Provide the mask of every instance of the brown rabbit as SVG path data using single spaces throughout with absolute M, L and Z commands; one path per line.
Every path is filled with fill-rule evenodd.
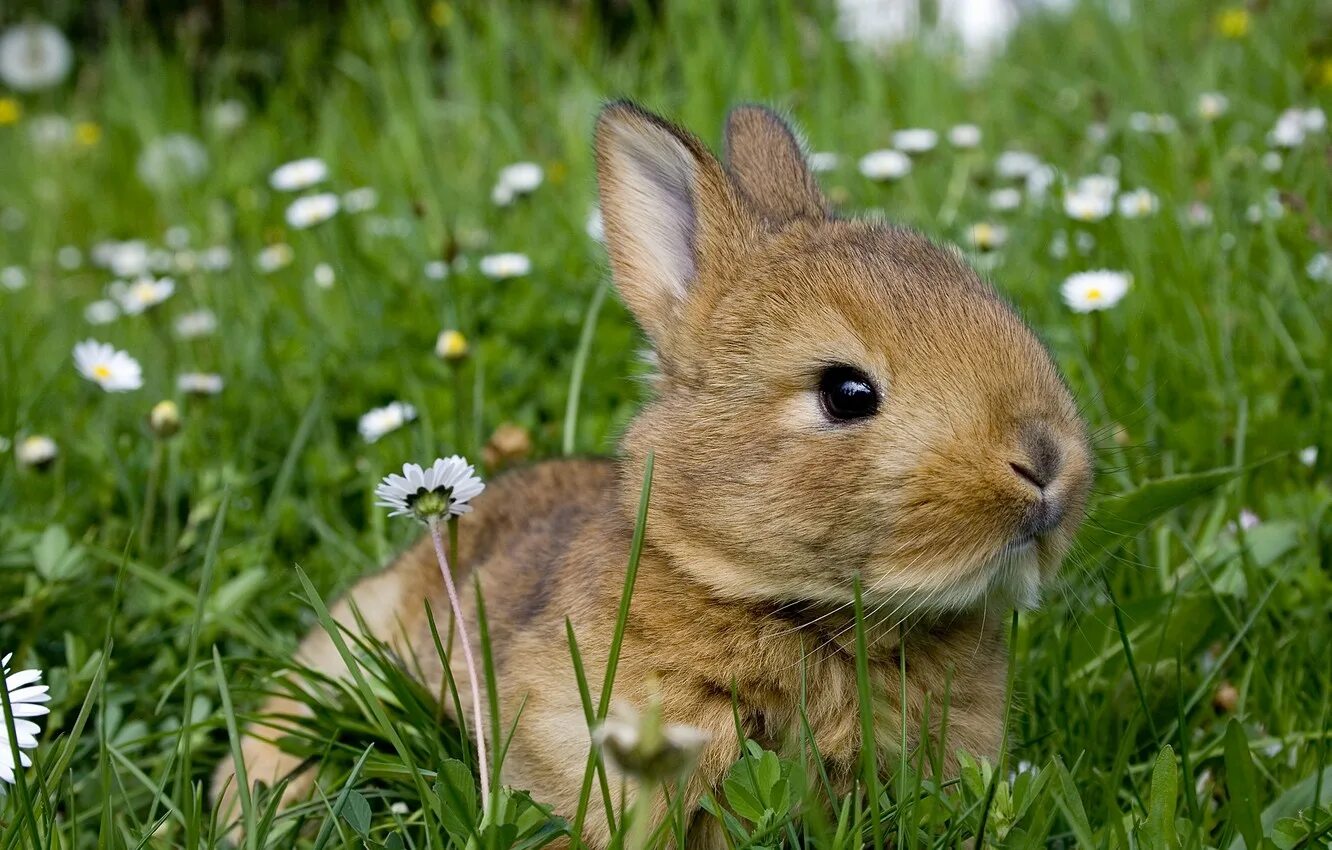
M 655 396 L 625 433 L 618 461 L 555 460 L 497 478 L 460 523 L 460 574 L 468 626 L 474 625 L 473 575 L 485 597 L 504 728 L 523 712 L 503 765 L 503 780 L 573 816 L 590 744 L 565 634 L 566 616 L 575 628 L 591 683 L 603 680 L 647 456 L 656 457 L 644 545 L 613 695 L 639 707 L 658 693 L 666 721 L 697 726 L 711 735 L 683 799 L 692 814 L 739 755 L 733 696 L 744 735 L 788 753 L 802 741 L 801 700 L 830 777 L 845 788 L 853 779 L 862 746 L 850 605 L 857 576 L 864 586 L 877 726 L 874 745 L 896 760 L 904 732 L 910 748 L 939 739 L 946 700 L 948 767 L 956 748 L 994 757 L 1000 745 L 1006 664 L 1004 612 L 1037 604 L 1042 583 L 1054 574 L 1082 517 L 1092 471 L 1084 422 L 1048 354 L 1023 322 L 958 256 L 908 229 L 832 216 L 793 134 L 777 115 L 758 106 L 736 108 L 727 119 L 725 167 L 695 136 L 623 101 L 606 106 L 596 125 L 596 157 L 606 238 L 617 288 L 652 342 L 660 367 Z M 424 540 L 381 573 L 359 583 L 333 611 L 343 626 L 356 631 L 353 602 L 373 637 L 386 642 L 439 693 L 442 673 L 422 601 L 447 622 L 448 607 L 430 544 Z M 269 782 L 289 777 L 288 801 L 310 793 L 313 773 L 272 743 L 284 722 L 250 728 L 242 746 L 249 778 Z M 304 641 L 297 661 L 333 677 L 347 672 L 325 633 L 317 630 Z M 234 814 L 234 767 L 228 760 L 218 770 L 212 790 L 224 815 Z M 710 814 L 693 819 L 691 846 L 725 846 Z M 599 849 L 611 839 L 595 793 L 584 838 Z M 298 716 L 310 710 L 295 700 L 274 699 L 264 716 Z M 466 671 L 455 657 L 449 665 L 466 702 Z M 900 653 L 905 652 L 905 707 L 901 703 Z

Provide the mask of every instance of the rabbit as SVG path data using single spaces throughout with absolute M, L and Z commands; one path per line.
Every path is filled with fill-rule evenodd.
M 555 459 L 497 477 L 459 523 L 458 576 L 466 626 L 476 635 L 474 586 L 485 599 L 503 729 L 522 713 L 504 759 L 501 778 L 571 818 L 576 810 L 591 743 L 564 628 L 571 621 L 593 687 L 606 669 L 647 460 L 654 462 L 640 561 L 612 695 L 639 709 L 654 699 L 665 722 L 692 726 L 709 736 L 679 799 L 689 816 L 689 846 L 726 847 L 717 820 L 700 808 L 740 755 L 743 737 L 791 755 L 809 733 L 835 786 L 850 789 L 862 763 L 853 602 L 858 581 L 862 588 L 878 763 L 897 763 L 902 748 L 946 747 L 936 763 L 954 771 L 956 749 L 995 758 L 1001 745 L 1006 685 L 1006 613 L 1037 606 L 1082 521 L 1093 472 L 1086 425 L 1047 350 L 1013 310 L 952 250 L 904 227 L 834 215 L 815 181 L 798 138 L 781 116 L 761 106 L 737 106 L 726 119 L 724 165 L 697 137 L 628 101 L 605 105 L 595 127 L 595 154 L 606 245 L 617 290 L 651 343 L 657 365 L 654 396 L 626 429 L 617 459 Z M 427 601 L 442 633 L 450 624 L 441 575 L 427 539 L 354 588 L 332 610 L 341 626 L 384 642 L 438 694 L 444 673 L 425 614 Z M 283 727 L 311 711 L 301 700 L 274 698 L 246 733 L 241 748 L 250 781 L 286 781 L 284 805 L 311 793 L 314 770 L 272 742 Z M 333 677 L 348 674 L 328 635 L 316 629 L 297 652 L 298 664 Z M 612 843 L 599 794 L 593 793 L 582 839 L 597 850 Z M 223 816 L 235 815 L 235 769 L 228 759 L 217 769 L 212 793 Z M 450 669 L 470 718 L 466 668 L 450 657 Z

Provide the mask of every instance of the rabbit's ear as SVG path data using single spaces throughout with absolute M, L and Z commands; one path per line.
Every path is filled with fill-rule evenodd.
M 596 160 L 605 238 L 620 295 L 660 351 L 680 318 L 680 309 L 702 270 L 726 256 L 727 246 L 735 246 L 743 228 L 744 213 L 719 162 L 697 138 L 626 101 L 609 104 L 599 116 L 596 131 Z
M 755 105 L 742 105 L 731 110 L 726 121 L 725 154 L 728 171 L 733 181 L 758 214 L 769 221 L 784 222 L 799 217 L 824 217 L 827 211 L 827 204 L 808 165 L 803 147 L 786 121 L 771 109 Z

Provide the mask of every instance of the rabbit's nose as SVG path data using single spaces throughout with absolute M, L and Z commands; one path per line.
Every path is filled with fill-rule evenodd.
M 1059 473 L 1062 463 L 1062 453 L 1058 443 L 1047 427 L 1041 424 L 1029 424 L 1022 429 L 1019 443 L 1023 457 L 1010 461 L 1010 467 L 1017 476 L 1043 493 Z

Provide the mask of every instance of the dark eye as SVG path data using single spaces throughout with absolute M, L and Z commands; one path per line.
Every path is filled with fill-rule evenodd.
M 874 415 L 879 405 L 878 393 L 871 379 L 860 370 L 846 365 L 834 365 L 824 369 L 820 377 L 819 392 L 821 403 L 827 415 L 832 419 L 840 421 L 856 420 Z

